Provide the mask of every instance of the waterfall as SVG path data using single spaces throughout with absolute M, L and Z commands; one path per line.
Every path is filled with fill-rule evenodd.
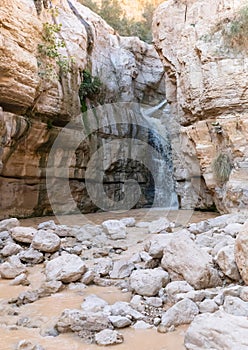
M 175 189 L 175 183 L 173 177 L 173 166 L 171 144 L 169 134 L 166 128 L 159 119 L 152 117 L 154 113 L 167 104 L 167 100 L 164 100 L 156 106 L 146 109 L 142 108 L 141 111 L 142 114 L 149 126 L 149 138 L 148 142 L 157 152 L 158 156 L 152 159 L 151 159 L 153 171 L 154 180 L 155 184 L 155 198 L 154 207 L 177 209 L 179 207 L 177 195 Z

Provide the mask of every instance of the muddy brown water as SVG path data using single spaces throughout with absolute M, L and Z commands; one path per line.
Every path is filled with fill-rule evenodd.
M 51 327 L 55 324 L 56 320 L 66 308 L 73 309 L 80 309 L 80 306 L 86 296 L 90 294 L 95 294 L 104 299 L 110 304 L 120 301 L 130 301 L 131 293 L 122 293 L 117 287 L 110 287 L 88 286 L 84 289 L 80 290 L 72 290 L 66 289 L 49 297 L 43 298 L 33 303 L 22 306 L 18 308 L 18 315 L 13 315 L 13 310 L 8 304 L 8 300 L 19 295 L 20 292 L 39 288 L 44 281 L 43 264 L 29 268 L 28 278 L 31 283 L 29 287 L 17 286 L 11 286 L 10 281 L 6 280 L 0 279 L 0 350 L 14 350 L 18 342 L 25 339 L 41 345 L 47 350 L 98 350 L 102 348 L 96 345 L 88 345 L 81 339 L 72 333 L 62 334 L 57 337 L 45 337 L 41 335 L 42 331 Z M 124 337 L 124 344 L 109 347 L 112 350 L 129 350 L 133 349 L 142 350 L 185 350 L 184 343 L 184 336 L 187 326 L 177 328 L 173 333 L 160 334 L 154 329 L 142 330 L 135 330 L 131 328 L 120 330 Z M 149 211 L 143 209 L 141 210 L 133 210 L 127 213 L 103 213 L 89 214 L 82 216 L 68 216 L 63 218 L 63 223 L 67 222 L 68 224 L 79 225 L 89 222 L 99 224 L 105 220 L 110 219 L 117 219 L 130 216 L 135 217 L 137 221 L 151 221 L 163 217 L 165 212 L 158 210 Z M 195 212 L 190 216 L 188 212 L 180 214 L 183 225 L 186 217 L 188 222 L 196 222 L 216 216 L 218 214 Z M 61 222 L 60 218 L 52 217 L 41 217 L 21 220 L 21 224 L 25 226 L 32 226 L 36 227 L 40 222 L 53 219 L 57 224 Z M 134 242 L 140 242 L 146 235 L 135 230 L 129 233 L 132 234 L 130 244 L 130 254 L 137 248 Z M 21 318 L 28 318 L 37 323 L 37 328 L 17 327 L 16 322 Z M 171 220 L 179 215 L 177 211 L 170 216 Z

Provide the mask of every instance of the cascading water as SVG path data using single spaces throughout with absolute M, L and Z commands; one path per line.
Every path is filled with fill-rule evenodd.
M 168 131 L 159 119 L 151 117 L 153 114 L 168 103 L 166 99 L 159 104 L 151 108 L 147 109 L 142 108 L 141 111 L 142 114 L 149 126 L 149 137 L 148 141 L 151 146 L 157 151 L 158 157 L 154 157 L 151 159 L 153 171 L 154 180 L 155 184 L 155 197 L 154 201 L 153 206 L 157 207 L 164 208 L 178 209 L 179 205 L 177 195 L 175 191 L 175 183 L 173 177 L 173 166 L 171 144 L 169 135 Z

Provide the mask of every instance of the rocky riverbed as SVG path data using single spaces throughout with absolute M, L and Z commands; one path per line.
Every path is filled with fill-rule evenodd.
M 98 223 L 80 223 L 74 219 L 74 224 L 66 225 L 54 220 L 33 220 L 33 228 L 30 221 L 19 222 L 16 218 L 0 221 L 0 236 L 1 254 L 0 307 L 1 349 L 34 350 L 51 349 L 97 349 L 99 345 L 112 345 L 121 350 L 132 348 L 155 350 L 248 349 L 248 286 L 248 259 L 247 255 L 248 233 L 247 217 L 243 214 L 232 214 L 211 218 L 201 221 L 196 217 L 193 223 L 182 226 L 176 220 L 168 219 L 161 213 L 146 217 L 147 221 L 137 220 L 137 216 L 106 220 L 102 214 L 95 214 Z

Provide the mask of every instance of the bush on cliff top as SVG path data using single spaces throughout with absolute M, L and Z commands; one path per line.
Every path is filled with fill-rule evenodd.
M 142 20 L 138 21 L 127 17 L 118 0 L 103 0 L 100 6 L 96 1 L 92 0 L 79 0 L 82 4 L 88 7 L 93 11 L 98 14 L 112 27 L 122 36 L 138 36 L 142 40 L 151 44 L 152 40 L 152 34 L 151 30 L 153 13 L 156 7 L 148 2 L 145 3 L 143 12 L 142 16 Z
M 239 11 L 232 20 L 223 27 L 222 32 L 222 33 L 226 46 L 239 50 L 242 49 L 248 49 L 248 5 L 239 10 Z

